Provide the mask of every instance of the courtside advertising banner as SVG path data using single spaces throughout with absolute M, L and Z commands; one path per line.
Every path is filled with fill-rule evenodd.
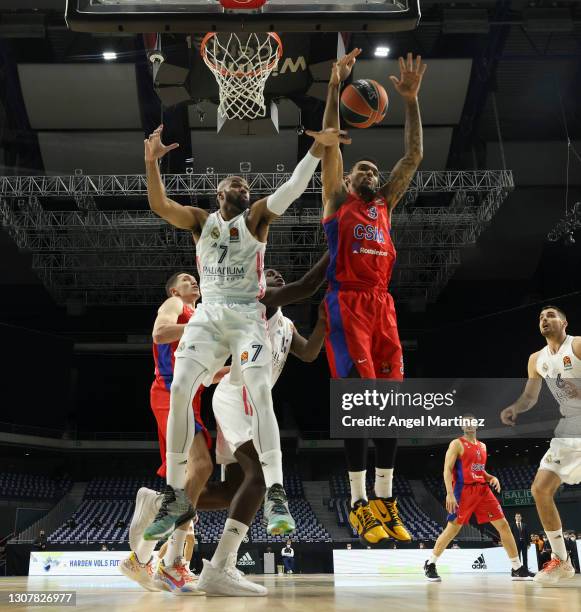
M 119 565 L 128 555 L 129 551 L 69 551 L 65 552 L 51 551 L 43 551 L 41 552 L 32 552 L 30 556 L 29 571 L 29 576 L 93 576 L 97 575 L 108 576 L 120 576 Z
M 432 551 L 428 549 L 407 549 L 387 550 L 335 549 L 333 553 L 334 561 L 334 571 L 335 575 L 404 574 L 424 575 L 424 562 L 431 556 Z M 505 550 L 501 547 L 491 547 L 476 549 L 447 549 L 437 562 L 438 574 L 444 574 L 475 573 L 473 574 L 504 573 L 510 575 L 511 566 Z M 537 562 L 533 547 L 529 553 L 529 570 L 537 572 Z M 577 542 L 578 547 L 581 551 L 581 542 Z

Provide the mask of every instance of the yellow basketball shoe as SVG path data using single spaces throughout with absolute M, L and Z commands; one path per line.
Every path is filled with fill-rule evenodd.
M 390 538 L 379 521 L 375 517 L 370 507 L 369 502 L 365 500 L 359 500 L 354 505 L 349 514 L 349 521 L 351 525 L 357 532 L 361 543 L 365 546 L 380 548 L 386 547 Z
M 399 541 L 408 542 L 412 540 L 412 537 L 405 527 L 399 515 L 396 499 L 394 497 L 388 498 L 379 498 L 379 497 L 369 501 L 369 505 L 375 518 L 379 521 L 385 532 L 390 536 Z

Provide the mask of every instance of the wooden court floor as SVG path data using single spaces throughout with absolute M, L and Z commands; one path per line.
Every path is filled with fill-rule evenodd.
M 419 576 L 336 576 L 328 574 L 286 576 L 256 576 L 251 578 L 269 588 L 269 596 L 264 598 L 177 597 L 167 593 L 147 593 L 124 577 L 12 577 L 0 578 L 1 612 L 13 610 L 51 610 L 62 612 L 73 610 L 97 612 L 101 611 L 148 612 L 172 611 L 245 612 L 340 612 L 382 609 L 387 605 L 392 610 L 439 612 L 522 612 L 526 610 L 538 612 L 581 612 L 581 579 L 579 575 L 562 585 L 551 588 L 538 586 L 530 582 L 512 582 L 507 576 L 492 574 L 479 576 L 467 575 L 449 576 L 441 583 L 427 583 Z M 8 591 L 31 591 L 35 590 L 74 590 L 78 593 L 76 608 L 22 606 L 5 602 Z

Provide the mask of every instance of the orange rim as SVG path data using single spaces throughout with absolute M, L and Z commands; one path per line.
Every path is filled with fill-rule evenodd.
M 272 71 L 283 54 L 283 45 L 280 36 L 274 32 L 268 32 L 268 36 L 275 40 L 277 44 L 277 51 L 276 58 L 271 61 L 266 67 L 248 72 L 232 72 L 224 67 L 219 67 L 208 58 L 206 51 L 206 45 L 212 38 L 216 36 L 217 32 L 209 32 L 204 37 L 201 43 L 200 52 L 201 56 L 213 72 L 218 72 L 223 76 L 229 76 L 237 78 L 252 77 L 258 76 L 259 74 Z

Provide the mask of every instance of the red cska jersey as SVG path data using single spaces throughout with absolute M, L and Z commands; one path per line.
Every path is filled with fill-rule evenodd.
M 384 197 L 376 196 L 371 202 L 366 202 L 356 195 L 351 193 L 338 211 L 322 220 L 329 247 L 330 261 L 327 274 L 330 289 L 373 289 L 387 291 L 396 257 L 396 252 L 390 235 L 391 227 L 388 204 Z
M 478 483 L 486 483 L 484 474 L 486 465 L 487 453 L 485 446 L 482 442 L 478 441 L 472 443 L 460 436 L 459 440 L 464 449 L 463 454 L 456 461 L 453 471 L 453 483 L 455 490 L 457 485 L 461 486 Z
M 179 344 L 179 340 L 174 342 L 165 344 L 153 344 L 153 351 L 155 366 L 155 380 L 154 385 L 161 387 L 169 392 L 173 379 L 175 359 L 174 354 Z M 194 313 L 195 309 L 188 305 L 184 304 L 182 312 L 178 317 L 177 324 L 186 324 Z

